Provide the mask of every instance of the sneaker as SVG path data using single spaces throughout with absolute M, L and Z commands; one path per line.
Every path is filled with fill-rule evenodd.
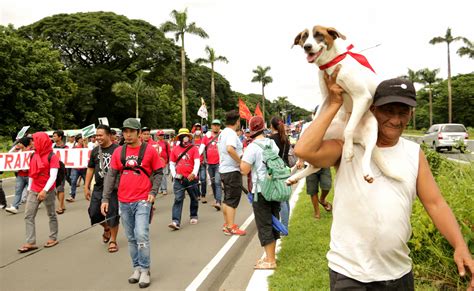
M 18 213 L 18 209 L 13 206 L 12 206 L 5 208 L 6 211 L 12 214 L 16 214 Z
M 128 281 L 130 284 L 134 284 L 139 282 L 140 276 L 141 275 L 140 270 L 139 268 L 135 268 L 134 272 L 132 274 L 128 279 Z
M 68 202 L 73 202 L 76 200 L 74 198 L 70 197 L 65 200 Z
M 198 223 L 198 219 L 197 218 L 193 218 L 191 219 L 190 220 L 190 224 L 194 225 Z
M 246 231 L 244 230 L 239 229 L 238 227 L 239 226 L 235 224 L 231 227 L 227 227 L 228 231 L 230 234 L 231 235 L 237 235 L 242 236 L 246 235 Z
M 205 203 L 206 205 L 207 201 L 205 197 L 201 197 L 201 201 L 204 205 Z
M 145 288 L 149 286 L 150 284 L 150 272 L 148 271 L 143 271 L 145 272 L 140 272 L 139 283 L 139 287 L 141 288 Z
M 5 209 L 6 207 L 6 205 L 4 204 L 0 204 L 0 209 Z
M 214 207 L 217 211 L 220 211 L 221 209 L 221 205 L 218 203 L 214 203 L 210 206 Z
M 179 230 L 180 228 L 180 226 L 177 222 L 173 221 L 167 226 L 170 228 L 174 230 Z

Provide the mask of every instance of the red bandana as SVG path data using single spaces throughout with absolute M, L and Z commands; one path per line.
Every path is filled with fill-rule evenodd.
M 375 73 L 374 69 L 371 66 L 365 56 L 364 56 L 360 54 L 354 53 L 350 51 L 353 47 L 353 45 L 352 44 L 347 47 L 347 51 L 344 53 L 339 55 L 329 62 L 321 66 L 319 66 L 320 70 L 324 70 L 333 66 L 337 64 L 341 61 L 348 55 L 352 56 L 354 59 L 362 65 L 368 68 Z

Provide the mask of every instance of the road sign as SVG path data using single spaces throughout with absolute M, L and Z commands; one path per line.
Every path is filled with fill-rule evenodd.
M 106 117 L 100 117 L 102 118 L 98 118 L 99 122 L 99 124 L 103 124 L 109 126 L 108 118 Z
M 92 124 L 88 126 L 82 129 L 81 130 L 83 139 L 84 138 L 86 138 L 92 136 L 96 134 L 96 131 L 95 124 Z
M 22 138 L 25 134 L 29 128 L 31 126 L 24 126 L 18 133 L 16 139 L 17 140 Z

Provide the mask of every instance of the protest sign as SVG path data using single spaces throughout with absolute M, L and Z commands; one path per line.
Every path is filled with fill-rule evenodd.
M 92 124 L 88 126 L 82 129 L 81 130 L 83 139 L 84 138 L 86 138 L 92 136 L 96 134 L 96 131 L 95 124 Z

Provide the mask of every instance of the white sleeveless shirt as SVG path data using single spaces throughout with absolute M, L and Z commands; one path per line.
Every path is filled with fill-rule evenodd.
M 399 182 L 383 175 L 372 160 L 371 168 L 375 176 L 374 182 L 370 184 L 363 179 L 362 168 L 362 160 L 364 149 L 359 145 L 354 145 L 354 159 L 349 163 L 342 157 L 335 179 L 335 190 L 331 236 L 330 249 L 327 255 L 329 269 L 361 282 L 367 282 L 399 279 L 410 271 L 412 266 L 407 243 L 411 235 L 410 217 L 412 212 L 412 205 L 416 195 L 416 182 L 418 174 L 419 158 L 419 145 L 401 137 L 395 146 L 386 148 L 379 148 L 383 157 L 390 167 L 395 167 L 405 181 Z

